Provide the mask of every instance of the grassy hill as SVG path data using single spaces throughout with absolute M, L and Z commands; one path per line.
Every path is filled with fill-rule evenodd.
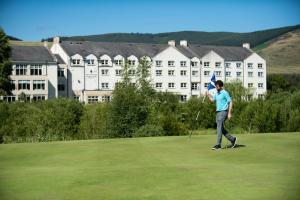
M 256 52 L 266 59 L 268 67 L 267 69 L 268 73 L 275 73 L 296 74 L 300 74 L 300 28 L 293 31 L 289 32 L 271 40 L 260 45 L 254 49 Z
M 61 37 L 61 40 L 74 41 L 78 41 L 119 42 L 149 43 L 161 43 L 166 44 L 168 40 L 174 40 L 178 41 L 184 39 L 188 40 L 189 43 L 201 44 L 218 45 L 240 46 L 246 42 L 250 43 L 252 47 L 256 46 L 290 31 L 300 28 L 300 24 L 296 26 L 292 26 L 265 30 L 246 33 L 222 32 L 212 32 L 190 31 L 173 32 L 153 34 L 131 33 L 113 33 L 96 35 L 80 36 L 65 37 Z M 53 41 L 52 37 L 44 40 Z
M 216 139 L 215 135 L 194 136 L 190 141 L 187 137 L 167 137 L 124 139 L 96 140 L 26 144 L 12 144 L 0 145 L 0 194 L 2 200 L 11 199 L 44 199 L 76 199 L 135 200 L 139 199 L 154 200 L 176 200 L 221 199 L 225 200 L 240 199 L 260 200 L 265 199 L 281 200 L 288 199 L 300 199 L 300 159 L 299 155 L 300 149 L 300 133 L 281 133 L 279 134 L 259 134 L 239 135 L 239 143 L 247 146 L 234 149 L 223 149 L 215 152 L 210 149 Z

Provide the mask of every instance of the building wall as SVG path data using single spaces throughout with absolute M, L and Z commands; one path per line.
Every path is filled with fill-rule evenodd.
M 266 61 L 254 53 L 245 60 L 237 61 L 227 61 L 215 52 L 211 51 L 200 58 L 195 57 L 189 58 L 179 51 L 176 47 L 171 45 L 167 48 L 150 59 L 151 63 L 151 80 L 154 88 L 158 91 L 165 91 L 174 93 L 189 98 L 193 95 L 197 96 L 205 94 L 206 88 L 206 84 L 210 82 L 211 76 L 215 71 L 217 80 L 222 80 L 226 83 L 238 80 L 247 88 L 249 83 L 253 83 L 253 91 L 254 97 L 258 97 L 266 92 Z M 111 57 L 105 54 L 97 58 L 95 55 L 91 54 L 85 57 L 81 55 L 67 55 L 58 43 L 56 47 L 51 48 L 52 52 L 60 54 L 67 64 L 68 72 L 68 88 L 69 97 L 77 96 L 81 100 L 87 102 L 89 95 L 98 95 L 100 102 L 103 94 L 104 96 L 111 95 L 116 83 L 122 80 L 121 76 L 116 74 L 116 70 L 122 70 L 122 66 L 116 64 L 114 61 L 120 59 L 124 62 L 130 60 L 135 60 L 135 66 L 131 66 L 131 69 L 136 71 L 139 59 L 134 55 L 125 58 L 121 55 Z M 93 59 L 95 64 L 87 64 L 86 60 Z M 79 64 L 73 64 L 71 60 L 80 60 Z M 174 66 L 168 66 L 168 61 L 174 61 Z M 174 83 L 174 88 L 169 88 L 169 83 Z M 197 66 L 191 66 L 191 62 L 197 62 Z M 247 72 L 253 72 L 253 76 L 249 77 Z M 253 68 L 248 68 L 248 63 L 252 63 Z M 174 75 L 169 74 L 170 69 L 174 71 Z M 258 77 L 258 72 L 262 72 L 262 77 Z M 157 60 L 161 62 L 160 66 L 156 65 Z M 108 62 L 103 64 L 101 60 L 108 60 Z M 259 62 L 262 66 L 262 69 L 258 69 Z M 181 62 L 186 62 L 185 66 L 181 66 Z M 156 72 L 161 69 L 161 76 Z M 204 66 L 207 61 L 210 66 Z M 160 87 L 159 83 L 161 83 L 161 87 L 157 88 L 157 83 Z M 263 87 L 258 89 L 258 84 Z M 133 82 L 136 81 L 133 76 Z M 180 73 L 185 70 L 184 74 Z M 219 62 L 219 66 L 215 65 Z M 193 90 L 191 88 L 193 82 Z M 239 71 L 239 76 L 236 75 Z

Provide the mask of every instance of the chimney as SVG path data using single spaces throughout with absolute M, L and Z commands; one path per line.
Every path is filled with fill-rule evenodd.
M 55 44 L 59 44 L 60 42 L 60 38 L 58 37 L 54 37 L 53 40 L 54 45 Z
M 171 46 L 175 47 L 176 43 L 175 44 L 175 40 L 169 40 L 168 43 L 169 46 Z
M 187 40 L 180 40 L 180 45 L 183 46 L 187 47 L 188 43 L 187 45 Z
M 250 43 L 243 43 L 243 48 L 251 49 L 250 48 Z

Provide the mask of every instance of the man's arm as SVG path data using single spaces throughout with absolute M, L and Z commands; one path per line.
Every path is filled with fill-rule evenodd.
M 207 90 L 206 92 L 206 97 L 207 95 L 209 99 L 212 103 L 214 101 L 213 97 Z
M 230 120 L 232 117 L 232 111 L 233 103 L 231 100 L 229 104 L 228 118 Z

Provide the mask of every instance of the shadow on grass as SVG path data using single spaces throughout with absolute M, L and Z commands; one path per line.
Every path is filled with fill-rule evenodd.
M 222 149 L 234 149 L 246 147 L 246 145 L 240 144 L 235 144 L 237 145 L 233 148 L 232 147 L 232 145 L 227 145 L 223 147 L 222 148 Z

